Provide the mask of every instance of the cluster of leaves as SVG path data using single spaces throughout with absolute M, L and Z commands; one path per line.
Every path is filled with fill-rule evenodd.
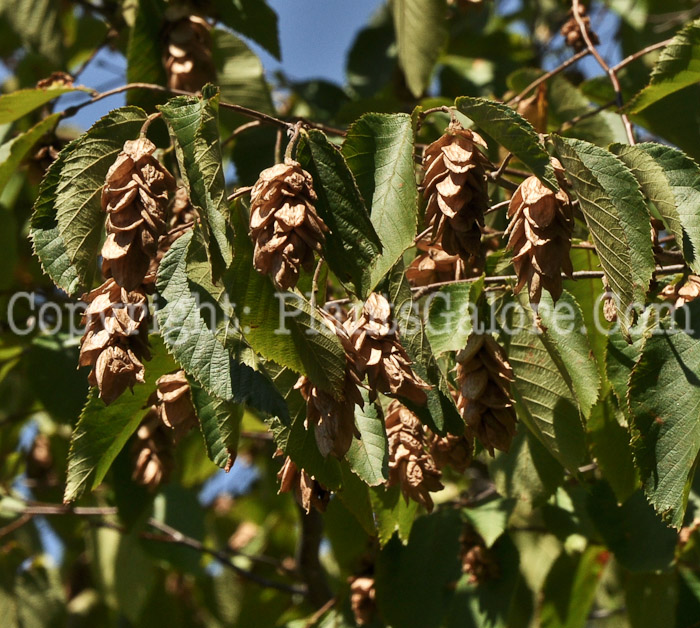
M 14 72 L 9 91 L 1 97 L 0 236 L 5 253 L 0 275 L 7 315 L 0 339 L 1 530 L 0 607 L 10 626 L 125 621 L 137 626 L 167 620 L 176 625 L 354 625 L 348 578 L 371 574 L 376 586 L 374 626 L 581 626 L 585 625 L 690 626 L 700 611 L 697 518 L 700 492 L 694 473 L 700 447 L 700 339 L 694 303 L 681 321 L 653 312 L 663 286 L 679 278 L 658 273 L 651 224 L 660 220 L 670 243 L 662 251 L 688 273 L 699 273 L 700 128 L 696 116 L 700 22 L 681 26 L 663 13 L 688 9 L 685 2 L 609 2 L 620 13 L 619 40 L 625 55 L 658 41 L 654 23 L 675 35 L 650 72 L 643 58 L 619 70 L 627 114 L 649 141 L 628 145 L 618 115 L 596 107 L 614 100 L 607 78 L 558 73 L 546 82 L 547 135 L 538 135 L 528 120 L 499 99 L 521 92 L 543 73 L 532 43 L 549 45 L 567 7 L 525 7 L 508 16 L 478 2 L 393 0 L 358 34 L 348 57 L 346 89 L 321 81 L 283 82 L 285 109 L 277 113 L 261 64 L 239 34 L 279 56 L 276 16 L 263 0 L 214 0 L 192 7 L 218 22 L 212 37 L 218 87 L 172 98 L 155 89 L 129 90 L 128 105 L 114 110 L 80 134 L 60 123 L 84 105 L 53 113 L 56 99 L 71 92 L 95 99 L 91 90 L 63 82 L 32 88 L 48 69 L 75 70 L 103 42 L 125 55 L 127 81 L 165 86 L 162 36 L 167 7 L 165 1 L 74 3 L 0 1 L 0 54 Z M 420 311 L 418 326 L 400 317 L 401 338 L 417 374 L 432 386 L 419 419 L 436 434 L 462 434 L 466 428 L 450 394 L 455 356 L 472 332 L 470 321 L 446 317 L 446 301 L 411 289 L 404 273 L 423 225 L 415 156 L 442 133 L 449 119 L 440 106 L 486 137 L 492 162 L 513 154 L 508 168 L 488 185 L 495 206 L 529 173 L 555 189 L 550 156 L 560 159 L 578 204 L 572 266 L 587 278 L 566 281 L 562 300 L 573 314 L 574 333 L 565 333 L 549 298 L 544 296 L 538 318 L 508 278 L 487 292 L 483 282 L 512 268 L 502 243 L 487 257 L 485 279 L 442 286 L 453 313 L 478 302 L 504 312 L 516 301 L 523 307 L 499 337 L 515 373 L 513 389 L 520 425 L 510 450 L 490 458 L 478 449 L 466 475 L 447 469 L 431 515 L 385 485 L 389 476 L 384 396 L 356 411 L 357 437 L 343 460 L 320 456 L 296 382 L 301 374 L 330 394 L 341 394 L 347 361 L 341 344 L 323 323 L 316 306 L 334 298 L 361 303 L 373 290 L 386 294 L 398 312 Z M 148 131 L 171 171 L 178 173 L 201 220 L 175 243 L 161 262 L 153 301 L 157 326 L 144 382 L 106 408 L 76 368 L 78 340 L 69 334 L 73 319 L 19 337 L 10 326 L 31 306 L 10 296 L 28 288 L 40 304 L 68 304 L 95 285 L 104 219 L 99 198 L 107 171 L 126 141 L 137 137 L 149 115 L 158 112 Z M 313 178 L 318 212 L 329 228 L 316 281 L 308 272 L 282 302 L 270 278 L 255 271 L 244 201 L 227 202 L 230 188 L 249 185 L 276 160 L 276 135 L 285 123 L 242 129 L 247 120 L 227 102 L 287 120 L 308 119 L 295 156 Z M 172 481 L 153 494 L 131 480 L 133 440 L 158 377 L 181 367 L 188 375 L 201 430 L 180 443 Z M 290 496 L 276 496 L 277 448 L 334 494 L 325 515 L 299 515 Z M 311 527 L 321 522 L 328 547 L 321 560 L 335 600 L 332 609 L 313 614 L 318 583 L 303 567 Z M 233 473 L 252 460 L 258 481 L 233 503 L 222 493 L 212 500 L 199 490 L 220 469 L 229 469 L 238 451 Z M 47 532 L 29 522 L 31 499 L 54 503 L 63 517 L 52 520 L 67 552 L 59 568 L 39 553 Z M 486 572 L 464 571 L 464 530 L 480 537 Z M 100 520 L 78 522 L 57 504 L 80 499 Z M 604 322 L 599 296 L 608 288 L 616 303 L 617 327 Z M 51 145 L 62 150 L 39 178 L 36 149 Z M 505 208 L 488 214 L 487 225 L 496 233 L 506 226 Z M 213 561 L 196 547 L 230 547 Z M 305 595 L 286 583 L 303 582 L 314 594 Z M 658 334 L 680 322 L 685 331 Z M 232 163 L 235 182 L 223 175 Z

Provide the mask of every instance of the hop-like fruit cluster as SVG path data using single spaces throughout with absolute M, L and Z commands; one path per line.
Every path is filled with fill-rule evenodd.
M 700 277 L 693 275 L 689 275 L 685 281 L 674 284 L 667 285 L 662 289 L 661 294 L 665 300 L 674 302 L 675 307 L 682 307 L 686 304 L 696 299 L 700 296 Z
M 366 576 L 360 576 L 353 579 L 350 583 L 350 596 L 351 608 L 357 625 L 362 626 L 371 622 L 376 612 L 376 591 L 374 578 Z
M 280 482 L 279 493 L 289 492 L 293 493 L 297 502 L 305 511 L 308 515 L 312 507 L 320 512 L 324 512 L 330 499 L 330 492 L 304 470 L 297 467 L 290 457 L 286 457 L 282 467 L 276 476 Z M 282 451 L 278 451 L 275 455 L 281 455 Z
M 379 293 L 372 293 L 364 304 L 361 315 L 355 320 L 349 318 L 344 324 L 350 337 L 354 366 L 361 378 L 367 375 L 371 395 L 375 397 L 377 392 L 398 395 L 416 403 L 426 403 L 426 392 L 431 387 L 419 377 L 411 368 L 411 362 L 400 341 L 398 328 L 392 317 L 389 302 Z
M 167 31 L 167 43 L 163 58 L 163 64 L 167 73 L 168 87 L 172 89 L 194 92 L 200 90 L 206 83 L 215 81 L 216 73 L 212 56 L 212 46 L 211 27 L 207 21 L 197 15 L 190 15 L 171 22 Z
M 560 31 L 565 40 L 566 44 L 577 52 L 583 50 L 587 45 L 585 39 L 581 33 L 581 29 L 574 15 L 574 10 L 573 8 L 568 11 L 569 18 L 564 24 Z M 578 13 L 584 25 L 587 34 L 592 44 L 595 45 L 599 44 L 599 39 L 596 33 L 591 29 L 590 18 L 587 14 L 586 7 L 579 3 L 578 8 Z
M 261 273 L 270 274 L 279 288 L 286 289 L 296 286 L 301 268 L 312 270 L 315 251 L 320 251 L 325 238 L 324 233 L 329 229 L 317 214 L 314 205 L 317 198 L 313 188 L 313 178 L 295 161 L 287 160 L 262 172 L 251 193 L 250 234 L 255 243 L 254 266 Z
M 174 447 L 197 422 L 197 417 L 190 396 L 190 388 L 183 370 L 160 376 L 156 383 L 156 390 L 149 399 L 150 407 L 137 431 L 133 446 L 134 467 L 133 478 L 136 482 L 153 489 L 166 480 L 174 464 Z
M 429 450 L 437 468 L 441 470 L 447 465 L 459 473 L 463 473 L 471 464 L 473 457 L 474 443 L 470 433 L 467 430 L 462 436 L 450 434 L 443 436 L 439 436 L 432 434 L 429 439 Z
M 510 390 L 511 385 L 514 380 L 513 373 L 504 351 L 490 335 L 473 333 L 469 337 L 465 348 L 457 353 L 457 380 L 459 392 L 457 405 L 470 431 L 492 456 L 495 450 L 508 451 L 516 430 L 516 415 Z
M 102 207 L 107 213 L 106 226 L 107 238 L 102 249 L 102 270 L 105 277 L 113 277 L 117 284 L 127 290 L 134 290 L 141 285 L 157 252 L 159 237 L 163 234 L 170 192 L 175 190 L 175 182 L 172 176 L 154 157 L 156 146 L 145 137 L 126 142 L 122 151 L 108 171 L 102 194 Z
M 427 200 L 426 221 L 432 231 L 432 240 L 439 239 L 443 248 L 448 254 L 460 256 L 469 266 L 478 267 L 482 265 L 481 227 L 484 223 L 484 213 L 489 204 L 486 170 L 490 163 L 477 147 L 486 147 L 484 140 L 477 134 L 461 127 L 458 123 L 452 123 L 445 134 L 426 148 L 423 163 L 426 174 L 423 184 L 423 193 Z
M 144 368 L 142 360 L 150 358 L 147 341 L 147 331 L 148 307 L 146 294 L 140 289 L 129 292 L 117 285 L 114 279 L 110 279 L 83 298 L 89 304 L 82 320 L 85 330 L 80 349 L 79 365 L 93 367 L 88 377 L 89 384 L 98 387 L 100 396 L 106 404 L 110 404 L 128 388 L 132 388 L 136 383 L 144 381 Z
M 549 189 L 535 176 L 529 177 L 522 182 L 511 199 L 508 212 L 510 220 L 506 233 L 509 237 L 507 248 L 513 251 L 513 262 L 518 279 L 516 294 L 527 282 L 529 286 L 529 299 L 534 305 L 540 302 L 542 288 L 548 290 L 556 302 L 563 290 L 561 272 L 571 277 L 573 270 L 569 255 L 574 222 L 571 200 L 564 188 L 563 170 L 558 160 L 551 160 L 562 188 L 555 192 Z
M 460 551 L 463 573 L 468 574 L 468 579 L 470 583 L 477 584 L 497 578 L 500 573 L 499 566 L 491 552 L 486 546 L 483 538 L 469 525 L 463 531 L 460 539 L 461 551 Z
M 423 286 L 438 282 L 456 280 L 462 278 L 465 274 L 464 261 L 457 255 L 452 255 L 446 252 L 439 243 L 431 243 L 426 239 L 421 239 L 415 244 L 420 252 L 406 270 L 406 277 L 412 286 Z
M 107 215 L 105 227 L 107 236 L 102 252 L 102 270 L 107 279 L 102 285 L 85 296 L 88 306 L 83 318 L 85 332 L 81 342 L 79 365 L 92 367 L 88 382 L 98 387 L 102 399 L 109 404 L 136 383 L 144 381 L 144 368 L 142 360 L 150 358 L 147 341 L 148 306 L 146 292 L 155 276 L 154 262 L 157 258 L 158 241 L 163 231 L 168 202 L 168 192 L 174 189 L 174 178 L 153 156 L 156 147 L 146 138 L 128 141 L 107 174 L 101 201 Z
M 441 474 L 432 457 L 425 449 L 423 427 L 417 416 L 395 399 L 388 407 L 385 419 L 389 448 L 389 486 L 398 485 L 407 501 L 411 499 L 424 505 L 430 512 L 434 506 L 430 493 L 442 490 L 443 486 L 440 481 Z

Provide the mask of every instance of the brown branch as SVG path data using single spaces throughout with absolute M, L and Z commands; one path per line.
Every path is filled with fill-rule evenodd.
M 206 546 L 199 541 L 184 534 L 178 530 L 151 517 L 147 524 L 162 533 L 158 535 L 144 531 L 140 533 L 141 538 L 149 540 L 185 546 L 206 555 L 210 556 L 226 568 L 230 569 L 243 578 L 267 588 L 271 588 L 292 594 L 307 596 L 306 588 L 295 586 L 269 579 L 235 565 L 226 553 Z M 70 504 L 49 504 L 37 502 L 26 502 L 24 506 L 15 511 L 21 515 L 18 519 L 0 530 L 0 535 L 6 534 L 23 525 L 31 518 L 37 515 L 53 516 L 70 515 L 89 517 L 100 517 L 100 519 L 92 521 L 93 525 L 113 529 L 120 532 L 125 532 L 123 527 L 102 518 L 117 515 L 117 507 L 77 507 Z M 247 555 L 246 558 L 256 559 Z
M 577 53 L 552 70 L 543 75 L 531 83 L 517 95 L 509 100 L 506 104 L 510 105 L 516 105 L 523 99 L 533 90 L 540 85 L 563 71 L 581 59 L 591 53 L 587 49 Z
M 332 593 L 327 582 L 325 572 L 320 562 L 319 552 L 323 531 L 323 520 L 318 512 L 313 507 L 308 514 L 300 505 L 299 510 L 301 521 L 301 531 L 297 556 L 297 562 L 301 576 L 307 587 L 309 601 L 317 608 L 321 608 L 332 599 Z
M 607 73 L 615 93 L 620 116 L 622 120 L 627 136 L 629 144 L 633 146 L 636 142 L 632 126 L 627 115 L 621 111 L 624 104 L 621 88 L 615 69 L 611 68 L 605 61 L 594 46 L 589 35 L 581 14 L 579 11 L 579 0 L 572 0 L 573 16 L 579 28 L 581 34 L 586 44 L 587 48 L 594 57 L 602 69 Z

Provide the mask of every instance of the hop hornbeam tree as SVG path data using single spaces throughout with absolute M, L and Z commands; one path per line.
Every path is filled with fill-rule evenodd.
M 3 626 L 213 626 L 572 627 L 689 628 L 700 622 L 700 486 L 694 474 L 700 450 L 700 148 L 700 11 L 694 0 L 591 1 L 383 0 L 348 49 L 345 85 L 266 73 L 254 49 L 281 59 L 278 17 L 266 0 L 0 0 L 0 57 L 6 70 L 0 104 L 0 614 Z M 93 123 L 95 106 L 111 96 L 122 100 Z M 88 70 L 103 67 L 106 80 L 84 86 Z M 124 61 L 114 77 L 103 51 Z

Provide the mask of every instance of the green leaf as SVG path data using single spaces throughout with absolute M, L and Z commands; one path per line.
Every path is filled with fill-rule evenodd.
M 609 149 L 620 158 L 630 169 L 638 181 L 644 194 L 654 205 L 664 219 L 669 230 L 683 251 L 685 260 L 696 273 L 700 273 L 700 217 L 696 209 L 700 203 L 700 169 L 696 163 L 682 152 L 674 148 L 655 143 L 644 143 L 634 146 L 615 144 Z
M 276 418 L 268 420 L 276 444 L 286 455 L 290 456 L 297 466 L 305 470 L 329 490 L 336 490 L 344 484 L 342 470 L 338 460 L 332 456 L 323 457 L 320 453 L 315 438 L 314 430 L 306 428 L 306 404 L 298 390 L 294 388 L 298 378 L 296 374 L 288 369 L 281 369 L 275 375 L 274 379 L 277 389 L 281 391 L 285 398 L 291 418 L 290 425 L 285 425 Z
M 665 97 L 700 81 L 700 20 L 696 20 L 687 25 L 675 35 L 671 42 L 663 49 L 652 72 L 649 84 L 626 105 L 625 110 L 633 114 L 638 113 Z
M 231 301 L 236 309 L 243 334 L 252 348 L 266 359 L 301 374 L 307 375 L 316 386 L 341 398 L 344 390 L 346 357 L 343 349 L 335 333 L 331 331 L 306 299 L 297 293 L 276 291 L 270 279 L 253 268 L 253 246 L 246 232 L 240 204 L 234 213 L 236 254 L 234 261 L 224 280 Z
M 281 55 L 278 31 L 278 20 L 276 12 L 270 8 L 265 0 L 214 0 L 213 4 L 221 21 L 229 27 L 254 41 L 264 48 L 277 59 L 281 60 Z
M 104 213 L 101 206 L 101 192 L 107 172 L 123 147 L 124 142 L 137 136 L 146 116 L 145 112 L 135 107 L 124 107 L 111 112 L 93 125 L 89 131 L 65 147 L 49 170 L 35 203 L 31 234 L 36 252 L 44 268 L 58 286 L 71 295 L 89 287 L 96 267 L 96 261 L 104 226 Z
M 675 329 L 669 333 L 656 333 L 646 341 L 640 359 L 631 375 L 628 397 L 632 415 L 633 447 L 647 497 L 657 511 L 675 528 L 681 527 L 700 446 L 700 423 L 697 418 L 700 401 L 700 341 Z M 669 323 L 663 323 L 659 331 L 668 331 Z
M 211 396 L 206 390 L 195 382 L 190 381 L 192 398 L 209 458 L 220 467 L 229 470 L 234 463 L 237 453 L 240 426 L 243 415 L 243 406 Z
M 263 66 L 257 55 L 240 39 L 228 32 L 220 29 L 213 29 L 212 34 L 212 53 L 217 75 L 217 85 L 221 88 L 221 100 L 254 109 L 265 113 L 274 114 L 274 109 L 269 88 L 265 79 L 265 74 Z
M 392 539 L 394 532 L 398 532 L 398 537 L 403 543 L 407 543 L 418 508 L 418 503 L 412 500 L 405 501 L 399 488 L 396 484 L 390 488 L 380 487 L 370 487 L 370 498 L 376 524 L 377 534 L 380 546 L 384 546 Z
M 161 85 L 167 85 L 168 81 L 163 62 L 163 56 L 165 44 L 163 37 L 163 31 L 165 23 L 165 3 L 161 0 L 136 0 L 136 13 L 134 23 L 130 30 L 126 55 L 127 59 L 126 74 L 128 83 L 139 82 Z M 148 90 L 128 90 L 127 95 L 127 102 L 141 107 L 149 111 L 153 110 L 156 105 L 165 101 L 166 95 Z
M 447 9 L 446 0 L 395 0 L 392 4 L 392 9 L 400 67 L 403 71 L 407 85 L 414 97 L 421 98 L 430 83 L 433 70 L 448 36 L 446 17 Z
M 354 438 L 346 457 L 352 471 L 369 486 L 376 486 L 384 483 L 388 478 L 388 443 L 383 418 L 375 403 L 370 402 L 367 392 L 363 391 L 364 407 L 355 409 L 355 425 L 360 434 L 360 438 Z
M 159 337 L 151 336 L 152 359 L 145 366 L 145 383 L 136 385 L 132 393 L 126 392 L 107 407 L 99 397 L 97 389 L 93 389 L 72 435 L 69 455 L 64 502 L 74 501 L 82 495 L 86 488 L 94 489 L 101 483 L 115 458 L 138 427 L 146 411 L 149 397 L 155 389 L 156 381 L 161 375 L 176 370 L 176 365 L 165 349 Z
M 532 170 L 535 175 L 549 188 L 556 190 L 558 186 L 550 162 L 550 158 L 540 142 L 536 132 L 530 123 L 507 105 L 486 99 L 463 96 L 455 99 L 455 105 L 460 112 L 469 118 L 501 145 Z
M 404 628 L 429 628 L 441 625 L 443 615 L 454 593 L 452 586 L 458 579 L 461 573 L 459 557 L 459 536 L 463 526 L 457 511 L 447 509 L 416 519 L 408 543 L 404 548 L 398 539 L 394 539 L 380 552 L 375 565 L 376 596 L 378 608 L 387 624 Z
M 287 414 L 284 402 L 265 373 L 259 368 L 255 354 L 244 345 L 230 307 L 223 298 L 221 289 L 214 289 L 201 235 L 198 231 L 186 233 L 173 244 L 160 263 L 157 282 L 157 306 L 156 317 L 161 334 L 168 349 L 184 369 L 189 373 L 215 398 L 240 404 L 248 404 L 265 412 L 285 418 Z
M 57 87 L 22 89 L 0 96 L 0 124 L 6 124 L 18 119 L 56 98 L 64 94 L 77 91 L 84 91 L 80 88 L 72 87 L 55 86 Z
M 349 128 L 342 151 L 355 178 L 361 194 L 370 207 L 371 221 L 381 241 L 383 251 L 373 266 L 369 289 L 373 289 L 408 248 L 414 245 L 418 216 L 418 205 L 414 161 L 414 139 L 411 118 L 406 114 L 380 114 L 370 113 L 363 116 Z
M 424 300 L 424 306 L 429 310 L 425 328 L 428 339 L 435 355 L 463 349 L 472 330 L 473 318 L 476 314 L 475 305 L 483 289 L 483 277 L 471 283 L 460 283 L 443 286 L 440 290 L 429 295 Z
M 547 577 L 542 595 L 543 601 L 540 611 L 540 625 L 544 628 L 585 628 L 588 622 L 588 616 L 593 604 L 605 561 L 601 559 L 602 547 L 590 546 L 579 556 L 571 556 L 563 552 L 555 562 Z
M 350 467 L 347 461 L 341 461 L 340 466 L 342 477 L 342 486 L 338 492 L 338 496 L 345 506 L 354 516 L 361 525 L 366 533 L 372 536 L 376 535 L 376 529 L 369 491 L 369 487 Z
M 72 294 L 77 291 L 81 284 L 76 267 L 71 263 L 63 238 L 59 232 L 56 217 L 56 192 L 60 179 L 61 171 L 67 155 L 74 149 L 80 139 L 76 139 L 64 148 L 49 168 L 40 185 L 30 224 L 30 234 L 34 251 L 38 258 L 44 271 L 53 280 L 56 285 L 67 293 Z
M 63 36 L 61 28 L 61 13 L 60 6 L 53 0 L 0 0 L 0 14 L 9 22 L 13 30 L 21 37 L 25 51 L 33 50 L 42 55 L 48 67 L 44 68 L 47 73 L 61 65 Z
M 625 582 L 625 599 L 629 624 L 633 628 L 657 628 L 663 625 L 676 626 L 680 628 L 691 628 L 692 624 L 675 622 L 676 614 L 680 609 L 677 605 L 679 601 L 678 578 L 676 570 L 665 573 L 630 573 Z
M 445 375 L 438 363 L 427 336 L 423 319 L 417 315 L 416 303 L 414 304 L 410 287 L 407 282 L 403 268 L 403 262 L 400 260 L 391 271 L 388 281 L 389 302 L 393 304 L 401 342 L 412 361 L 412 370 L 433 387 L 427 392 L 427 406 L 418 406 L 406 403 L 432 431 L 442 435 L 448 432 L 458 435 L 463 435 L 465 428 L 464 422 L 457 410 Z
M 514 371 L 515 381 L 513 392 L 517 404 L 518 416 L 529 430 L 535 435 L 556 459 L 574 474 L 584 461 L 586 454 L 585 435 L 574 395 L 569 384 L 570 378 L 559 360 L 554 359 L 534 324 L 529 308 L 523 310 L 521 316 L 509 322 L 510 336 L 502 335 L 502 340 L 507 342 L 508 359 Z
M 611 290 L 615 296 L 618 316 L 623 333 L 626 334 L 634 319 L 634 311 L 643 307 L 651 278 L 655 267 L 650 236 L 650 220 L 647 207 L 636 180 L 633 175 L 624 164 L 608 151 L 583 141 L 553 136 L 555 147 L 578 199 Z
M 360 296 L 365 297 L 369 291 L 372 269 L 382 249 L 382 245 L 373 225 L 355 180 L 341 152 L 332 144 L 322 132 L 312 129 L 300 144 L 297 157 L 301 164 L 313 175 L 315 191 L 318 197 L 317 211 L 331 231 L 325 235 L 324 258 L 333 272 L 343 281 L 351 280 Z
M 463 509 L 462 512 L 464 516 L 471 524 L 483 539 L 486 547 L 491 547 L 506 529 L 508 520 L 514 509 L 516 500 L 514 499 L 502 499 L 498 498 L 476 507 Z
M 622 505 L 618 505 L 613 491 L 606 483 L 598 482 L 591 488 L 586 500 L 587 513 L 608 548 L 614 553 L 617 560 L 621 565 L 632 571 L 648 571 L 663 570 L 668 569 L 674 559 L 677 534 L 673 529 L 666 526 L 651 506 L 647 503 L 642 492 L 638 491 Z
M 21 162 L 34 146 L 43 136 L 54 128 L 60 118 L 61 114 L 56 113 L 47 117 L 25 132 L 0 146 L 0 195 L 12 176 L 18 169 Z
M 555 361 L 560 364 L 560 371 L 563 372 L 578 402 L 584 417 L 588 417 L 593 406 L 596 402 L 601 384 L 597 364 L 589 340 L 581 309 L 575 298 L 565 290 L 555 305 L 549 293 L 543 293 L 538 311 L 544 331 L 541 336 L 541 340 Z
M 639 485 L 639 476 L 634 463 L 630 441 L 630 435 L 626 425 L 625 417 L 610 393 L 607 398 L 600 400 L 593 408 L 587 423 L 587 427 L 589 446 L 593 459 L 597 464 L 602 476 L 608 481 L 614 492 L 618 503 L 622 503 L 636 491 Z
M 521 502 L 528 502 L 534 506 L 539 505 L 548 499 L 562 482 L 564 475 L 564 468 L 549 452 L 545 446 L 528 430 L 518 430 L 507 453 L 497 451 L 494 459 L 488 462 L 489 473 L 500 495 L 516 499 Z
M 227 218 L 229 213 L 227 202 L 218 127 L 218 105 L 219 95 L 212 89 L 205 86 L 202 98 L 181 96 L 172 99 L 159 108 L 171 131 L 174 141 L 180 171 L 188 190 L 191 203 L 197 210 L 201 218 L 214 280 L 218 280 L 232 260 L 232 256 Z
M 656 322 L 656 318 L 652 314 L 653 310 L 649 309 L 642 314 L 637 324 L 630 329 L 630 342 L 617 330 L 612 330 L 609 337 L 606 355 L 606 368 L 609 380 L 623 410 L 627 410 L 628 388 L 629 380 L 634 367 L 639 359 L 645 342 Z

